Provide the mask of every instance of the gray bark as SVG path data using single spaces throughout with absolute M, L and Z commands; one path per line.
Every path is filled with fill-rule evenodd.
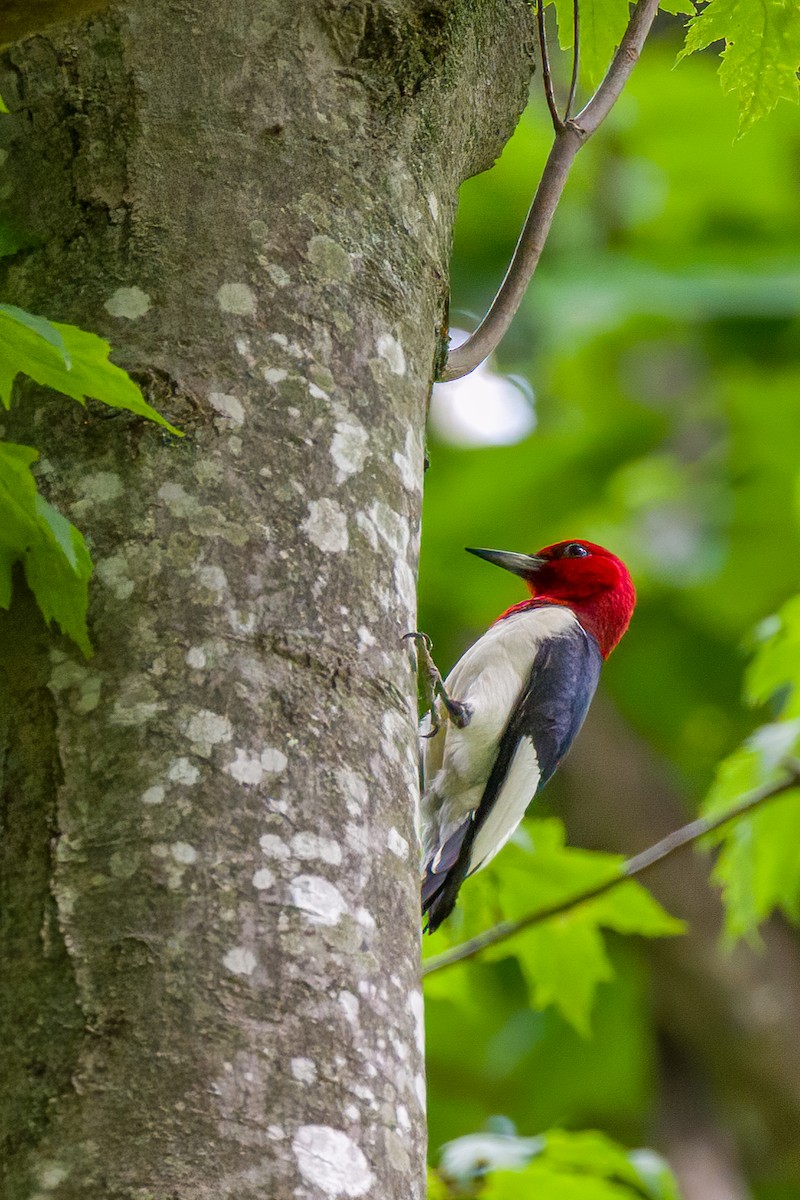
M 43 629 L 24 590 L 2 623 L 2 930 L 0 1110 L 3 1200 L 146 1198 L 420 1197 L 423 1193 L 424 1089 L 419 947 L 414 679 L 399 637 L 413 626 L 425 410 L 443 319 L 450 234 L 460 180 L 492 162 L 523 106 L 531 67 L 532 27 L 524 0 L 225 0 L 141 0 L 9 50 L 0 89 L 16 115 L 0 127 L 12 146 L 6 169 L 11 211 L 39 237 L 38 245 L 7 262 L 3 299 L 106 334 L 158 406 L 187 433 L 178 444 L 142 422 L 27 391 L 6 424 L 6 436 L 42 448 L 42 488 L 89 535 L 98 569 L 91 604 L 92 660 Z

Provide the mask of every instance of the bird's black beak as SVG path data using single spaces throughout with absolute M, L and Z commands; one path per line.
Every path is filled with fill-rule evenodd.
M 537 572 L 544 565 L 547 560 L 535 555 L 529 555 L 506 551 L 467 547 L 467 552 L 475 555 L 514 574 L 526 579 Z

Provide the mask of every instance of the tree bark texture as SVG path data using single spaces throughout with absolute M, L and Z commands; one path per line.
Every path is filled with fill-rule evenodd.
M 179 442 L 134 418 L 25 390 L 5 426 L 6 437 L 40 447 L 42 490 L 88 534 L 97 564 L 91 604 L 92 660 L 44 628 L 23 588 L 2 623 L 2 924 L 0 1117 L 3 1200 L 410 1197 L 423 1195 L 424 1087 L 419 951 L 415 682 L 400 636 L 413 627 L 425 409 L 443 324 L 450 235 L 459 182 L 498 154 L 524 104 L 532 63 L 532 25 L 524 0 L 139 0 L 11 48 L 0 73 L 0 91 L 15 114 L 0 127 L 11 151 L 4 169 L 11 215 L 38 239 L 6 263 L 3 300 L 104 333 L 155 404 L 187 433 Z

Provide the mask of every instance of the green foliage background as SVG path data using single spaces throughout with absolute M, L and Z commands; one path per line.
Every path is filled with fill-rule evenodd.
M 499 354 L 495 369 L 527 379 L 535 395 L 536 429 L 517 445 L 464 450 L 430 434 L 424 517 L 419 626 L 432 635 L 439 665 L 448 670 L 465 646 L 506 606 L 523 596 L 511 579 L 463 555 L 465 544 L 529 551 L 559 538 L 584 537 L 609 545 L 629 562 L 641 596 L 632 629 L 605 669 L 603 686 L 630 726 L 650 744 L 692 812 L 717 811 L 776 772 L 799 733 L 800 611 L 794 596 L 800 583 L 800 122 L 797 107 L 776 101 L 796 97 L 797 6 L 713 0 L 689 36 L 694 47 L 725 34 L 725 21 L 741 23 L 723 61 L 721 95 L 718 56 L 697 53 L 674 68 L 681 30 L 664 20 L 609 120 L 577 160 L 530 294 Z M 510 1117 L 526 1138 L 554 1127 L 602 1129 L 629 1146 L 653 1143 L 659 1099 L 659 1044 L 648 961 L 639 939 L 624 939 L 583 909 L 554 929 L 541 926 L 479 960 L 430 976 L 426 984 L 432 1162 L 442 1142 L 481 1130 L 497 1113 Z M 544 101 L 535 86 L 532 103 L 495 170 L 463 186 L 457 227 L 451 320 L 468 328 L 485 309 L 512 250 L 552 137 Z M 714 873 L 726 896 L 728 937 L 749 935 L 776 906 L 795 921 L 800 913 L 800 804 L 794 792 L 725 833 Z M 466 883 L 456 917 L 430 941 L 433 954 L 504 917 L 539 907 L 548 885 L 543 865 L 559 840 L 556 781 L 522 845 L 507 848 L 491 870 Z M 485 1197 L 629 1195 L 620 1181 L 544 1178 L 551 1166 L 537 1153 L 525 1171 L 490 1174 Z M 800 1199 L 796 1159 L 754 1167 L 750 1184 L 759 1200 Z M 743 31 L 786 67 L 749 91 Z M 641 933 L 675 934 L 662 909 Z M 748 659 L 747 704 L 741 699 Z

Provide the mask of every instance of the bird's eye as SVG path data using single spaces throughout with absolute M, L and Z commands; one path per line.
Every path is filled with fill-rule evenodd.
M 585 557 L 589 556 L 589 551 L 582 545 L 578 543 L 570 543 L 563 548 L 561 555 L 562 558 L 572 558 Z

